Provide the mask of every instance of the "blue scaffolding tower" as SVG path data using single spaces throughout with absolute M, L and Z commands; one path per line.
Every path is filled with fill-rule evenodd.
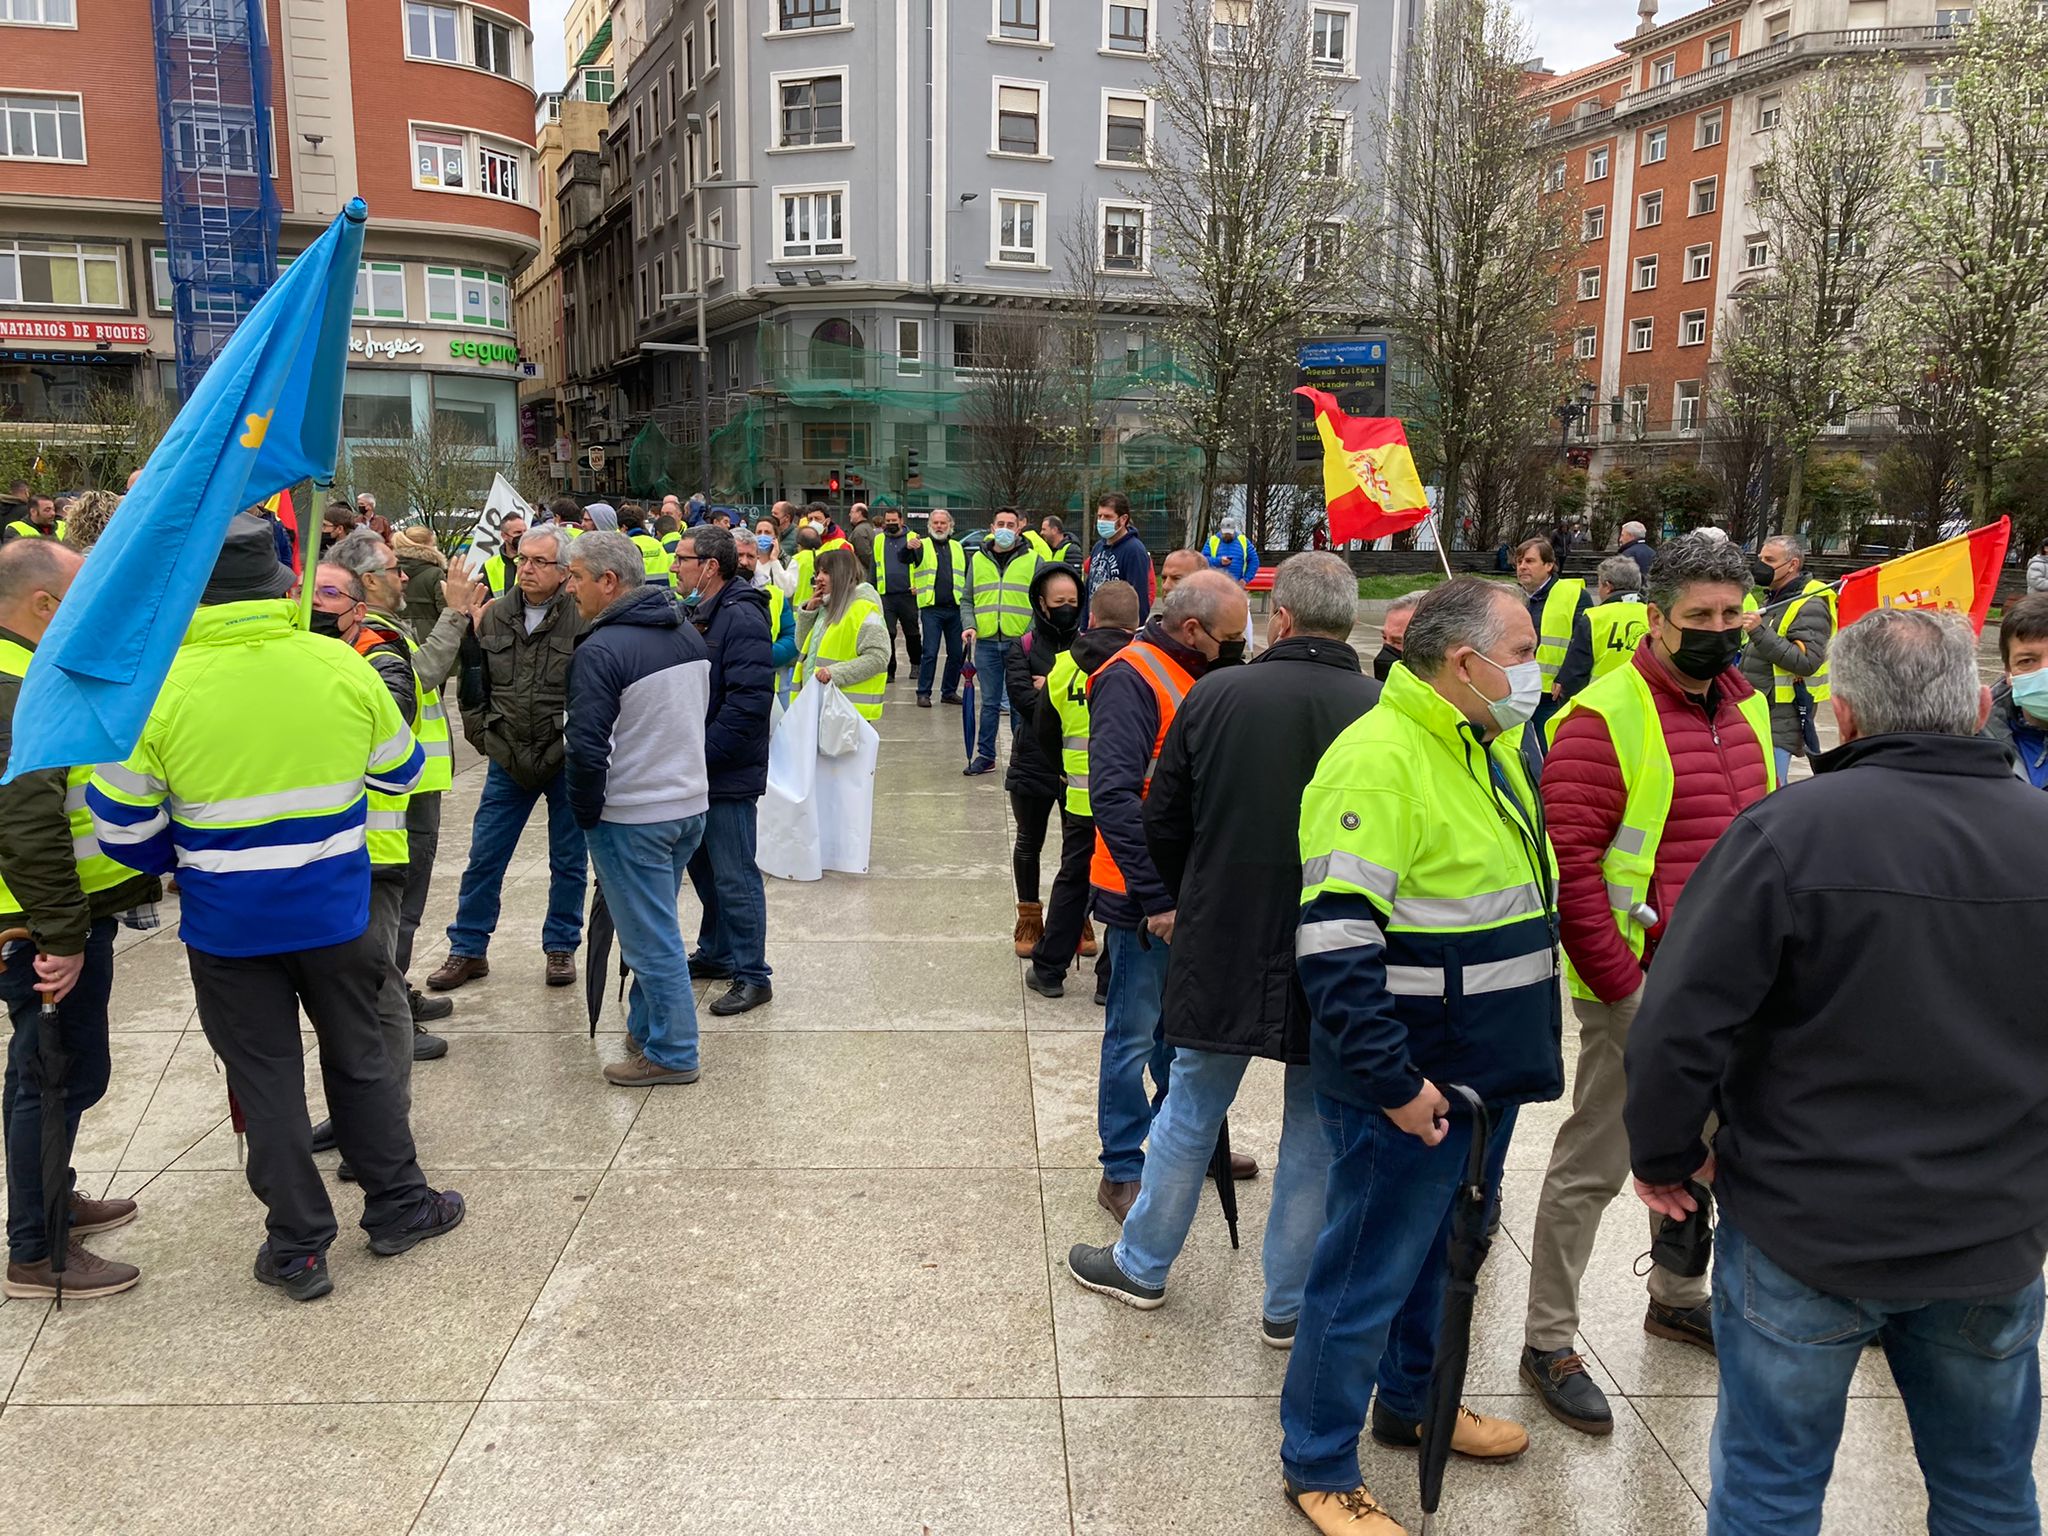
M 269 109 L 270 58 L 261 0 L 151 0 L 163 168 L 163 207 L 172 289 L 180 395 L 187 397 L 234 331 L 276 277 L 280 210 L 272 178 L 276 155 Z

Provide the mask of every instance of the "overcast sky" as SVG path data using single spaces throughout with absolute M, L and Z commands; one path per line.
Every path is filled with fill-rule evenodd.
M 543 92 L 559 89 L 566 83 L 567 65 L 563 55 L 564 45 L 562 30 L 569 0 L 531 0 L 531 23 L 535 36 L 535 57 L 534 80 L 537 89 Z

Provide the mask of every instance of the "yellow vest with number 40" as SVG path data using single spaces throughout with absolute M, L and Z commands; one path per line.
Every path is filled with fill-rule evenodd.
M 1090 727 L 1087 690 L 1088 679 L 1069 651 L 1058 656 L 1046 680 L 1046 694 L 1061 720 L 1062 764 L 1066 780 L 1065 811 L 1078 816 L 1093 816 L 1089 794 L 1089 749 Z
M 827 626 L 822 615 L 812 629 L 799 661 L 797 683 L 799 690 L 819 667 L 832 667 L 854 660 L 858 653 L 858 635 L 864 619 L 869 616 L 882 617 L 879 605 L 863 598 L 854 600 L 839 621 Z M 858 683 L 838 685 L 862 716 L 872 722 L 880 721 L 883 713 L 886 672 L 878 671 L 871 677 Z
M 1623 666 L 1631 659 L 1647 633 L 1647 606 L 1640 599 L 1614 599 L 1588 610 L 1587 616 L 1592 638 L 1592 680 L 1596 681 Z
M 86 805 L 85 787 L 94 774 L 92 764 L 68 769 L 64 805 L 81 889 L 88 894 L 112 888 L 134 878 L 136 872 L 101 853 L 92 817 Z M 0 640 L 0 674 L 25 678 L 33 652 L 11 641 Z M 0 882 L 0 911 L 15 912 L 22 910 L 19 900 Z

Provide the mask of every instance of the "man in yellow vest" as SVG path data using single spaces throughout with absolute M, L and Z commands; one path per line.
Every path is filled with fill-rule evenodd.
M 1792 756 L 1808 756 L 1819 749 L 1814 721 L 1815 707 L 1830 699 L 1827 654 L 1837 626 L 1837 594 L 1835 589 L 1806 575 L 1807 545 L 1793 534 L 1778 534 L 1765 541 L 1750 569 L 1753 580 L 1766 593 L 1760 606 L 1746 615 L 1742 624 L 1749 636 L 1742 660 L 1743 674 L 1769 698 L 1778 783 L 1786 782 Z
M 483 563 L 481 577 L 490 597 L 502 596 L 509 590 L 516 575 L 519 546 L 527 528 L 526 521 L 515 513 L 504 518 L 500 526 L 501 550 Z
M 1579 614 L 1556 684 L 1556 692 L 1567 701 L 1589 684 L 1626 664 L 1647 632 L 1647 615 L 1641 592 L 1642 570 L 1634 560 L 1623 554 L 1604 559 L 1596 571 L 1598 605 Z
M 1533 538 L 1524 541 L 1515 549 L 1515 577 L 1526 596 L 1528 612 L 1537 633 L 1537 660 L 1541 668 L 1544 696 L 1532 721 L 1540 751 L 1542 729 L 1563 701 L 1556 691 L 1558 679 L 1578 616 L 1592 607 L 1592 597 L 1582 579 L 1561 577 L 1559 560 L 1549 539 Z
M 1029 591 L 1041 559 L 1024 541 L 1022 520 L 1016 509 L 1005 507 L 994 513 L 989 533 L 968 563 L 968 622 L 963 632 L 980 685 L 976 752 L 964 771 L 970 776 L 992 772 L 996 764 L 997 733 L 1005 695 L 1006 656 L 1029 630 L 1032 619 Z M 1017 701 L 1010 718 L 1013 738 L 1020 730 L 1024 701 Z
M 58 517 L 54 498 L 43 494 L 36 494 L 29 497 L 23 505 L 21 516 L 5 525 L 3 532 L 6 540 L 37 537 L 63 539 L 64 528 Z
M 936 508 L 929 515 L 927 536 L 921 539 L 909 574 L 921 629 L 916 698 L 917 707 L 929 708 L 942 643 L 945 655 L 940 702 L 956 705 L 962 703 L 958 691 L 964 656 L 962 608 L 966 600 L 968 559 L 964 546 L 954 538 L 954 519 L 948 509 Z
M 1536 1214 L 1521 1374 L 1559 1421 L 1595 1436 L 1612 1432 L 1612 1410 L 1576 1352 L 1580 1287 L 1602 1217 L 1629 1176 L 1623 1056 L 1648 969 L 1693 870 L 1738 813 L 1765 795 L 1772 783 L 1767 702 L 1733 664 L 1741 644 L 1747 560 L 1735 545 L 1695 532 L 1661 545 L 1649 574 L 1647 640 L 1615 671 L 1578 693 L 1553 723 L 1554 744 L 1543 769 L 1542 796 L 1559 869 L 1559 922 L 1580 1039 L 1572 1113 L 1558 1132 Z M 1713 1351 L 1707 1279 L 1651 1269 L 1646 1333 Z
M 916 532 L 907 530 L 902 510 L 891 505 L 883 510 L 879 527 L 870 522 L 866 530 L 868 547 L 862 551 L 873 584 L 881 601 L 891 646 L 887 680 L 894 683 L 897 673 L 895 638 L 900 631 L 909 666 L 915 672 L 922 666 L 922 630 L 912 573 L 921 552 L 922 540 Z
M 8 1187 L 8 1258 L 4 1294 L 23 1299 L 62 1295 L 73 1299 L 118 1293 L 137 1283 L 137 1267 L 99 1258 L 78 1240 L 134 1220 L 137 1204 L 131 1199 L 93 1200 L 73 1190 L 61 1278 L 53 1269 L 53 1235 L 45 1226 L 44 1115 L 64 1117 L 67 1149 L 75 1139 L 78 1118 L 103 1098 L 110 1079 L 109 1002 L 118 916 L 149 908 L 161 894 L 157 880 L 116 863 L 100 852 L 83 799 L 90 768 L 29 773 L 0 788 L 0 930 L 27 930 L 30 938 L 0 947 L 0 995 L 12 1019 L 5 1116 Z M 29 662 L 83 559 L 59 543 L 25 538 L 0 549 L 0 759 L 10 750 L 13 718 Z M 46 1082 L 42 1065 L 46 1028 L 69 1061 L 61 1082 Z M 54 1018 L 43 1013 L 45 995 L 57 1006 Z

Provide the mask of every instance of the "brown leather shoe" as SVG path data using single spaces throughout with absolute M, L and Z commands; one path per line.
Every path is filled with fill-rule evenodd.
M 489 976 L 489 961 L 483 957 L 451 956 L 427 978 L 426 985 L 430 991 L 443 992 L 455 990 L 472 980 Z
M 1043 913 L 1042 904 L 1037 902 L 1018 902 L 1017 907 L 1017 918 L 1013 934 L 1015 954 L 1020 958 L 1031 958 L 1043 933 Z
M 573 954 L 568 952 L 547 952 L 545 977 L 547 986 L 554 987 L 573 985 L 576 980 L 576 968 Z
M 1511 1420 L 1481 1414 L 1461 1404 L 1458 1410 L 1450 1450 L 1469 1459 L 1493 1462 L 1511 1461 L 1526 1452 L 1531 1440 L 1525 1427 Z M 1402 1419 L 1384 1408 L 1376 1396 L 1368 1422 L 1371 1436 L 1377 1443 L 1398 1449 L 1419 1449 L 1421 1442 L 1421 1422 Z
M 1140 1190 L 1140 1181 L 1111 1181 L 1105 1177 L 1098 1182 L 1097 1203 L 1120 1223 L 1124 1221 L 1137 1198 Z
M 1230 1156 L 1230 1176 L 1235 1181 L 1244 1181 L 1256 1178 L 1259 1171 L 1259 1166 L 1256 1160 L 1247 1154 L 1232 1152 Z
M 113 1294 L 130 1289 L 138 1283 L 141 1272 L 134 1266 L 101 1258 L 74 1241 L 67 1248 L 66 1267 L 61 1277 L 52 1272 L 48 1258 L 29 1264 L 9 1263 L 2 1289 L 8 1298 L 23 1299 L 53 1298 L 61 1295 L 68 1300 Z
M 1363 1484 L 1346 1492 L 1297 1491 L 1290 1486 L 1286 1487 L 1286 1497 L 1318 1530 L 1332 1536 L 1407 1536 L 1406 1530 L 1377 1504 Z
M 607 1066 L 602 1070 L 605 1080 L 613 1085 L 628 1087 L 695 1084 L 700 1078 L 700 1069 L 674 1070 L 656 1064 L 640 1053 L 629 1051 L 621 1061 Z
M 73 1192 L 70 1202 L 70 1233 L 73 1238 L 107 1231 L 127 1224 L 136 1218 L 138 1208 L 135 1201 L 126 1199 L 96 1200 L 87 1198 Z

